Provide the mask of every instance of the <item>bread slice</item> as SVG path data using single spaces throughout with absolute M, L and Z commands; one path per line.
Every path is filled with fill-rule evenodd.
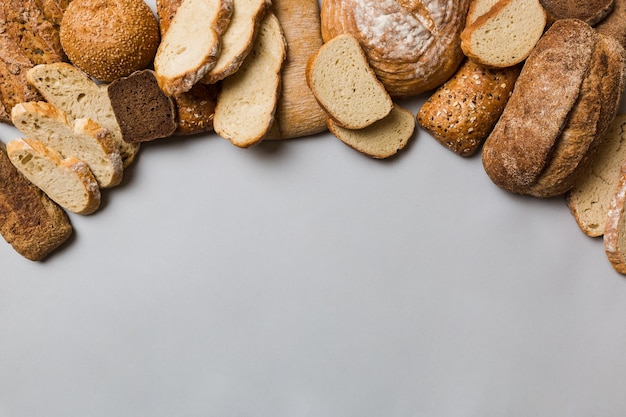
M 616 190 L 621 166 L 626 162 L 626 114 L 621 114 L 616 116 L 605 138 L 599 147 L 591 164 L 585 170 L 575 184 L 566 195 L 566 204 L 581 230 L 588 236 L 595 237 L 603 235 L 611 199 Z
M 19 254 L 32 261 L 41 261 L 68 240 L 74 230 L 64 210 L 43 193 L 43 191 L 26 179 L 13 165 L 7 155 L 5 145 L 0 141 L 0 233 L 3 237 Z
M 233 11 L 233 0 L 183 0 L 162 39 L 155 56 L 154 67 L 160 87 L 166 94 L 171 96 L 188 91 L 214 67 L 221 50 L 221 38 L 230 22 Z
M 539 0 L 541 4 L 546 12 L 549 19 L 554 20 L 570 18 L 580 19 L 593 26 L 609 15 L 612 11 L 615 4 L 615 0 L 585 0 L 583 6 L 580 1 L 568 0 Z
M 177 128 L 176 113 L 173 100 L 162 92 L 157 83 L 153 70 L 141 70 L 116 80 L 109 84 L 107 91 L 114 112 L 123 137 L 124 141 L 134 143 L 143 142 L 171 136 Z
M 223 80 L 222 87 L 217 99 L 214 118 L 214 129 L 217 134 L 239 147 L 249 147 L 261 141 L 272 125 L 280 89 L 280 71 L 286 56 L 286 47 L 279 21 L 273 13 L 268 13 L 263 20 L 259 29 L 253 48 L 240 68 L 236 73 Z
M 96 211 L 100 205 L 101 197 L 100 189 L 91 171 L 86 163 L 74 157 L 63 158 L 60 153 L 39 141 L 26 138 L 10 140 L 6 146 L 8 156 L 15 167 L 31 182 L 41 189 L 45 194 L 62 207 L 71 212 L 78 214 L 87 215 Z
M 332 118 L 328 118 L 328 126 L 330 131 L 339 139 L 347 145 L 360 152 L 375 159 L 383 159 L 388 158 L 396 154 L 404 148 L 413 136 L 416 124 L 415 119 L 412 112 L 395 104 L 390 113 L 382 119 L 362 129 L 347 129 L 337 125 Z
M 604 228 L 603 243 L 605 252 L 607 257 L 616 271 L 622 274 L 626 274 L 626 165 L 622 164 L 619 171 L 614 192 L 610 194 L 611 198 L 609 204 Z
M 230 22 L 227 28 L 221 37 L 221 49 L 219 55 L 215 64 L 203 78 L 202 82 L 212 84 L 217 82 L 236 72 L 241 66 L 252 47 L 261 21 L 272 4 L 271 0 L 233 0 L 233 10 Z
M 470 4 L 465 24 L 469 25 L 475 22 L 477 18 L 478 18 L 488 13 L 495 5 L 502 0 L 473 0 Z
M 461 34 L 461 47 L 466 56 L 478 63 L 491 67 L 501 68 L 515 65 L 525 60 L 543 34 L 547 21 L 546 14 L 538 0 L 500 0 L 487 12 L 465 27 Z
M 87 163 L 101 188 L 108 188 L 119 184 L 122 178 L 123 168 L 122 161 L 117 148 L 108 130 L 103 128 L 91 119 L 77 119 L 72 122 L 67 118 L 65 114 L 47 102 L 29 102 L 19 104 L 14 107 L 12 113 L 13 124 L 27 137 L 38 140 L 61 153 L 65 157 L 75 157 Z
M 356 38 L 350 34 L 342 34 L 325 43 L 309 60 L 306 72 L 306 79 L 309 86 L 319 103 L 334 120 L 336 124 L 349 129 L 360 129 L 366 127 L 388 115 L 393 107 L 393 103 L 383 84 L 378 80 Z
M 76 67 L 67 63 L 55 63 L 38 65 L 29 70 L 27 74 L 28 82 L 37 88 L 46 101 L 50 103 L 66 114 L 71 119 L 90 118 L 109 131 L 117 146 L 125 167 L 129 166 L 134 160 L 139 150 L 139 144 L 124 141 L 121 131 L 107 93 L 107 84 L 97 84 Z

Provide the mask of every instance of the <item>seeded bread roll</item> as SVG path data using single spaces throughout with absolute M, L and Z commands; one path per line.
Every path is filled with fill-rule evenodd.
M 120 77 L 126 76 L 137 70 L 144 69 L 151 64 L 160 41 L 160 37 L 157 20 L 149 7 L 143 0 L 72 0 L 63 17 L 60 30 L 60 37 L 63 48 L 71 62 L 91 76 L 101 81 L 110 82 Z
M 321 7 L 321 23 L 323 40 L 327 42 L 334 37 L 343 33 L 350 33 L 359 41 L 374 71 L 389 93 L 393 98 L 414 96 L 435 88 L 442 84 L 454 73 L 464 58 L 460 45 L 460 34 L 464 27 L 470 0 L 398 0 L 391 1 L 369 0 L 323 0 Z
M 417 113 L 417 122 L 445 147 L 462 156 L 467 157 L 475 154 L 493 128 L 503 111 L 512 91 L 521 68 L 517 66 L 500 69 L 489 69 L 470 60 L 466 60 L 452 78 L 442 85 L 427 100 Z

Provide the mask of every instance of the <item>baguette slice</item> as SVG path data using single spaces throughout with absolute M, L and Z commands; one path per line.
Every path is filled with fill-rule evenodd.
M 63 158 L 60 153 L 37 140 L 24 138 L 9 141 L 6 146 L 8 156 L 15 167 L 31 182 L 40 188 L 48 197 L 67 210 L 76 214 L 87 215 L 96 211 L 100 205 L 101 195 L 97 182 L 86 163 L 74 157 Z
M 155 56 L 154 67 L 160 87 L 166 94 L 171 96 L 188 91 L 214 67 L 216 63 L 221 50 L 221 39 L 230 22 L 233 11 L 233 0 L 183 0 L 163 37 Z
M 47 102 L 29 102 L 17 104 L 13 109 L 12 114 L 13 124 L 27 137 L 38 140 L 59 152 L 64 157 L 72 156 L 84 161 L 88 165 L 101 188 L 108 188 L 119 184 L 122 178 L 123 168 L 122 161 L 115 143 L 108 130 L 103 128 L 91 119 L 77 119 L 72 122 L 67 118 L 65 114 Z
M 270 0 L 233 0 L 233 10 L 230 22 L 227 28 L 221 37 L 221 49 L 219 55 L 215 64 L 203 78 L 202 83 L 213 84 L 236 72 L 240 67 L 248 54 L 252 48 L 254 40 L 257 34 L 260 23 L 272 4 Z
M 360 129 L 366 127 L 388 115 L 393 107 L 393 103 L 383 84 L 378 80 L 356 38 L 350 34 L 343 34 L 337 36 L 324 44 L 309 60 L 306 72 L 306 79 L 308 84 L 319 103 L 334 120 L 336 124 L 349 129 Z
M 8 158 L 4 144 L 0 142 L 0 233 L 3 237 L 19 254 L 32 261 L 41 261 L 68 240 L 72 233 L 73 229 L 65 212 L 37 187 L 26 179 L 15 167 Z
M 573 187 L 566 195 L 566 204 L 581 230 L 587 235 L 593 237 L 603 236 L 611 199 L 615 192 L 620 176 L 620 168 L 626 160 L 626 114 L 621 114 L 616 116 L 603 142 L 599 147 L 591 164 L 583 173 Z
M 382 119 L 362 129 L 347 129 L 337 125 L 332 118 L 328 118 L 328 126 L 330 131 L 345 144 L 362 153 L 375 159 L 382 159 L 389 158 L 405 148 L 414 133 L 416 123 L 412 112 L 395 104 L 390 113 Z
M 618 176 L 616 188 L 612 194 L 608 209 L 604 230 L 603 241 L 604 249 L 607 257 L 616 271 L 622 274 L 626 274 L 626 165 L 622 164 Z
M 245 148 L 254 145 L 262 140 L 272 125 L 280 89 L 280 71 L 286 56 L 286 47 L 279 21 L 273 13 L 267 13 L 262 22 L 252 50 L 239 70 L 234 74 L 222 81 L 222 88 L 217 99 L 214 118 L 214 130 L 220 136 L 231 141 L 236 146 Z
M 97 84 L 80 70 L 69 63 L 39 64 L 28 71 L 27 76 L 29 83 L 36 87 L 46 101 L 50 103 L 72 119 L 89 118 L 108 130 L 113 138 L 117 146 L 125 167 L 129 166 L 134 160 L 139 150 L 139 143 L 129 143 L 123 140 L 121 131 L 107 93 L 107 84 Z
M 523 61 L 528 56 L 543 33 L 547 22 L 546 14 L 538 0 L 501 0 L 486 12 L 465 28 L 461 34 L 461 47 L 466 56 L 478 63 L 490 67 L 501 68 L 515 65 Z
M 539 0 L 542 6 L 551 20 L 556 20 L 560 19 L 573 18 L 580 19 L 593 26 L 600 22 L 612 12 L 615 4 L 615 0 L 585 0 L 583 7 L 580 1 L 568 0 Z

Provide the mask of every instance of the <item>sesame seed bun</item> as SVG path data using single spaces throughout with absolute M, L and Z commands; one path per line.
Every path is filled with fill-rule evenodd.
M 142 0 L 73 0 L 69 5 L 62 19 L 60 30 L 60 38 L 63 49 L 71 62 L 93 78 L 105 82 L 110 82 L 122 77 L 130 75 L 134 71 L 144 69 L 152 63 L 160 40 L 158 23 L 150 7 Z

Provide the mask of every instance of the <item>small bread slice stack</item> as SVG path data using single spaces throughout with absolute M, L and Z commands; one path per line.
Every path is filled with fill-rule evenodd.
M 34 139 L 22 138 L 9 141 L 6 146 L 8 155 L 11 162 L 29 181 L 41 189 L 48 197 L 67 210 L 76 214 L 87 215 L 96 211 L 100 205 L 101 197 L 100 188 L 89 167 L 84 161 L 72 156 L 65 158 L 57 151 Z

